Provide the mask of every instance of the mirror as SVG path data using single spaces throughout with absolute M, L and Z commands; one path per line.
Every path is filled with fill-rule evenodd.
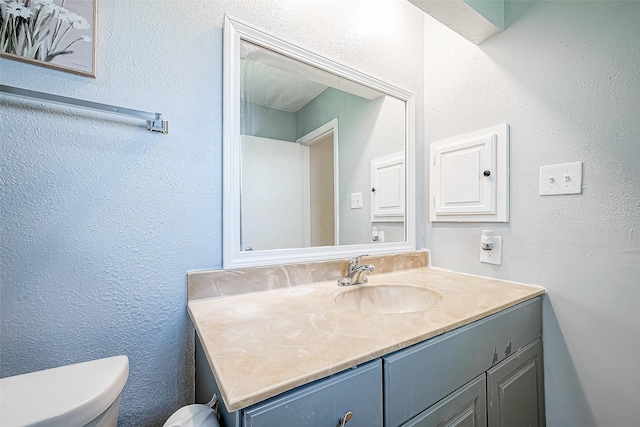
M 225 163 L 224 208 L 224 267 L 229 268 L 341 257 L 364 253 L 389 253 L 415 249 L 413 225 L 413 163 L 411 154 L 413 149 L 413 102 L 411 94 L 273 37 L 225 17 L 224 118 Z

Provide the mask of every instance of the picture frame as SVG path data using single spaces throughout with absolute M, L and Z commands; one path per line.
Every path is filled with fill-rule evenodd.
M 96 56 L 97 0 L 0 0 L 0 57 L 11 59 L 94 78 L 96 77 Z

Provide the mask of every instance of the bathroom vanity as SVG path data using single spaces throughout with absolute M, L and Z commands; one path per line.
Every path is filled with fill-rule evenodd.
M 190 278 L 189 311 L 197 331 L 197 401 L 207 401 L 214 392 L 223 399 L 220 408 L 223 424 L 228 427 L 289 426 L 335 426 L 347 419 L 346 426 L 494 426 L 545 426 L 542 359 L 541 288 L 438 270 L 419 265 L 418 267 L 370 275 L 370 282 L 361 287 L 391 287 L 394 291 L 409 286 L 426 289 L 438 296 L 428 309 L 415 308 L 416 301 L 400 296 L 396 299 L 406 301 L 376 310 L 375 305 L 347 308 L 340 302 L 341 296 L 353 289 L 336 287 L 336 280 L 318 281 L 301 285 L 291 284 L 267 291 L 211 298 L 206 292 L 206 273 Z M 225 294 L 224 281 L 231 277 L 256 283 L 262 273 L 249 269 L 243 272 L 224 272 L 227 278 L 212 280 L 210 288 Z M 274 288 L 274 266 L 264 278 Z M 298 278 L 301 273 L 288 270 L 285 276 Z
M 544 426 L 544 409 L 541 332 L 541 288 L 428 268 L 427 252 L 416 252 L 415 143 L 415 99 L 414 94 L 225 16 L 224 43 L 224 125 L 223 270 L 188 273 L 188 310 L 196 330 L 196 401 L 208 402 L 214 392 L 221 398 L 220 411 L 225 427 L 292 426 L 499 426 Z M 361 260 L 376 267 L 367 284 L 339 287 L 336 280 L 347 277 L 347 259 L 365 253 L 376 255 Z M 312 180 L 313 149 L 316 144 L 326 148 L 316 159 L 328 176 Z M 296 106 L 288 110 L 261 96 L 264 86 Z M 290 110 L 290 119 L 271 120 Z

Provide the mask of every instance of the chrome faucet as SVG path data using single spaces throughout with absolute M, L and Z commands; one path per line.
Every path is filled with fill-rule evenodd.
M 367 255 L 360 255 L 349 260 L 348 272 L 347 276 L 338 280 L 338 286 L 346 286 L 363 284 L 368 282 L 368 278 L 364 276 L 364 271 L 372 272 L 376 269 L 372 264 L 367 264 L 359 266 L 358 263 L 360 258 Z

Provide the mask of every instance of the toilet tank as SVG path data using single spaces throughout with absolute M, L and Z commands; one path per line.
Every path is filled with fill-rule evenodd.
M 116 425 L 121 392 L 127 380 L 129 371 L 129 362 L 127 356 L 117 356 L 0 379 L 0 425 L 4 427 L 33 426 L 68 427 L 72 426 L 111 427 Z

